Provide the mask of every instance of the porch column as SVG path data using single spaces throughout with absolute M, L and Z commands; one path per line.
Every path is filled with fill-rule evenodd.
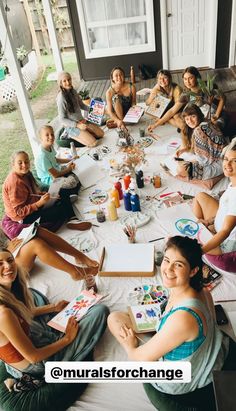
M 38 144 L 36 136 L 36 127 L 28 97 L 26 92 L 23 78 L 20 66 L 16 56 L 16 49 L 8 24 L 6 16 L 6 12 L 2 1 L 0 1 L 0 38 L 3 48 L 5 44 L 5 50 L 4 50 L 7 60 L 11 75 L 14 80 L 16 92 L 20 109 L 27 133 L 32 150 L 35 157 L 38 150 Z
M 57 39 L 56 30 L 53 17 L 51 3 L 50 5 L 50 0 L 42 0 L 48 31 L 53 55 L 54 61 L 56 68 L 57 73 L 58 73 L 64 70 L 61 54 L 58 41 Z

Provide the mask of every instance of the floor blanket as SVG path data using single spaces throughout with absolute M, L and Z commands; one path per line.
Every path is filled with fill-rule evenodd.
M 176 191 L 193 196 L 204 189 L 188 183 L 179 181 L 165 173 L 160 166 L 161 160 L 173 152 L 180 143 L 180 136 L 172 126 L 166 125 L 155 130 L 158 136 L 154 139 L 148 140 L 143 144 L 145 155 L 145 163 L 142 167 L 145 180 L 145 188 L 137 190 L 140 197 L 142 212 L 149 216 L 151 220 L 137 230 L 136 240 L 141 243 L 145 243 L 156 238 L 168 236 L 169 231 L 162 217 L 163 209 L 162 204 L 153 197 L 160 194 Z M 97 182 L 95 186 L 80 191 L 78 200 L 75 206 L 78 213 L 82 219 L 86 219 L 99 226 L 93 226 L 91 230 L 86 232 L 70 231 L 64 227 L 57 233 L 91 257 L 99 260 L 104 245 L 127 243 L 127 238 L 123 230 L 121 222 L 122 218 L 127 217 L 128 212 L 124 210 L 123 201 L 118 211 L 119 220 L 109 221 L 100 224 L 94 219 L 96 211 L 92 211 L 95 204 L 89 199 L 96 197 L 95 190 L 101 190 L 100 194 L 111 189 L 115 179 L 109 172 L 109 166 L 120 155 L 117 143 L 118 135 L 115 129 L 106 129 L 104 138 L 99 147 L 88 150 L 82 148 L 81 153 L 87 152 L 92 155 L 97 151 L 100 159 L 96 165 L 103 170 L 105 177 Z M 115 383 L 90 384 L 81 398 L 68 410 L 73 411 L 121 411 L 145 411 L 155 410 L 146 396 L 141 383 Z M 31 274 L 30 281 L 31 286 L 41 291 L 53 302 L 62 299 L 72 300 L 84 287 L 83 282 L 73 282 L 67 274 L 37 263 Z M 129 293 L 136 287 L 142 284 L 161 284 L 159 269 L 157 269 L 155 276 L 147 278 L 137 277 L 98 277 L 96 281 L 100 293 L 107 295 L 103 302 L 112 310 L 126 310 L 129 300 Z M 99 361 L 116 361 L 127 360 L 126 354 L 107 330 L 96 348 L 95 359 Z M 222 282 L 212 291 L 213 299 L 218 300 L 236 299 L 236 275 L 224 273 Z M 234 302 L 228 302 L 223 304 L 234 324 L 236 325 L 236 306 Z M 210 193 L 216 195 L 227 187 L 228 183 L 227 179 L 222 179 L 213 189 Z M 149 179 L 154 174 L 158 174 L 161 178 L 161 188 L 154 188 Z M 128 127 L 135 141 L 140 140 L 139 133 L 140 124 Z M 153 243 L 156 250 L 163 250 L 164 239 Z M 148 126 L 149 119 L 143 117 L 140 125 Z M 99 206 L 106 208 L 107 200 Z

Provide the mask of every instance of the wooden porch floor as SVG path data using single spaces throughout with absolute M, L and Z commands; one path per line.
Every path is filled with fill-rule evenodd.
M 207 73 L 211 76 L 216 75 L 216 82 L 220 90 L 225 93 L 226 97 L 226 107 L 229 111 L 236 110 L 236 69 L 234 66 L 233 68 L 215 69 L 205 69 L 199 70 L 201 74 L 203 79 L 206 79 Z M 106 92 L 110 85 L 110 81 L 108 78 L 107 80 L 81 81 L 78 91 L 82 90 L 86 87 L 90 93 L 90 97 L 100 97 L 105 100 L 105 96 Z M 136 76 L 136 87 L 137 91 L 143 88 L 152 88 L 155 84 L 155 79 L 141 80 Z M 182 86 L 183 86 L 182 77 L 182 71 L 172 72 L 173 81 Z M 143 97 L 137 96 L 137 101 L 140 101 Z

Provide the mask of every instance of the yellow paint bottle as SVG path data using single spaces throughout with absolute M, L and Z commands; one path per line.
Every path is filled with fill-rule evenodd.
M 118 217 L 116 208 L 114 200 L 114 197 L 108 204 L 107 208 L 108 212 L 109 219 L 112 221 L 118 220 L 117 219 Z

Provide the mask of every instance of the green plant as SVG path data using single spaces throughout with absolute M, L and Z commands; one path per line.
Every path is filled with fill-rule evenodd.
M 24 45 L 21 46 L 16 49 L 17 60 L 18 59 L 19 61 L 23 61 L 24 59 L 27 55 L 27 51 Z
M 86 88 L 82 89 L 84 90 L 79 91 L 79 94 L 82 100 L 85 100 L 91 97 L 89 95 L 89 90 Z
M 211 77 L 208 73 L 207 76 L 206 80 L 199 79 L 197 80 L 198 86 L 199 89 L 202 95 L 198 96 L 197 95 L 197 100 L 199 99 L 200 100 L 202 105 L 206 105 L 209 107 L 206 116 L 207 119 L 211 120 L 211 110 L 214 99 L 216 98 L 218 99 L 222 97 L 223 95 L 222 90 L 218 89 L 214 82 L 216 77 L 215 75 Z M 194 92 L 189 91 L 188 94 L 196 98 L 196 93 Z

